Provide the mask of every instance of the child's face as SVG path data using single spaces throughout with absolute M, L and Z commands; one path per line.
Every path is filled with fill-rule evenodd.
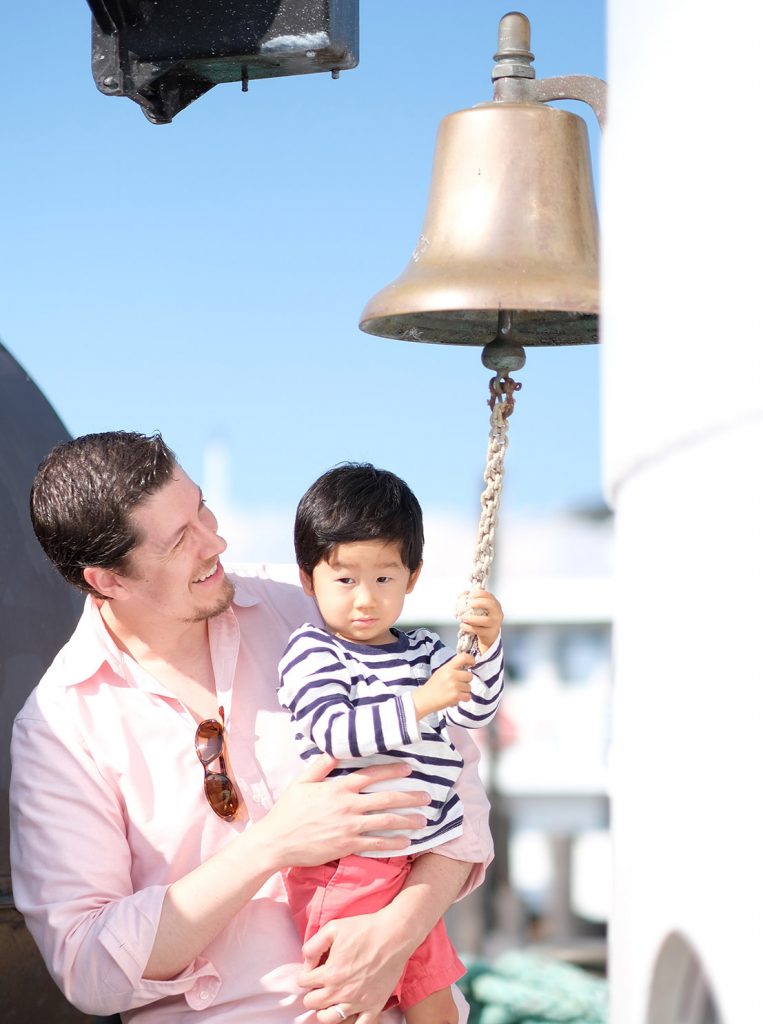
M 342 639 L 366 645 L 381 645 L 394 640 L 389 628 L 397 621 L 403 606 L 405 596 L 413 590 L 421 567 L 412 572 L 402 563 L 398 544 L 375 540 L 355 542 L 339 545 L 327 560 L 323 560 L 315 566 L 311 577 L 300 569 L 303 587 L 310 596 L 314 596 L 328 628 Z

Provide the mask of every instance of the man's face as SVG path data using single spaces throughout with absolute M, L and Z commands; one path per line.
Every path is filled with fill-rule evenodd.
M 140 540 L 128 557 L 123 581 L 132 614 L 146 614 L 154 624 L 158 618 L 179 622 L 203 621 L 224 611 L 231 605 L 234 588 L 224 573 L 219 557 L 228 545 L 217 533 L 217 522 L 213 514 L 205 505 L 200 490 L 178 466 L 171 480 L 139 504 L 131 516 Z

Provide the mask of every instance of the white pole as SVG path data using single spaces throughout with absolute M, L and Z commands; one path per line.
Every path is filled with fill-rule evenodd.
M 728 0 L 722 7 L 703 0 L 611 0 L 609 7 L 609 122 L 603 143 L 603 325 L 605 476 L 615 515 L 615 684 L 612 761 L 614 900 L 611 940 L 612 1024 L 695 1024 L 674 1009 L 685 976 L 667 952 L 661 967 L 669 982 L 653 993 L 653 977 L 665 940 L 674 932 L 694 951 L 708 979 L 722 1024 L 761 1018 L 758 965 L 763 915 L 763 830 L 759 821 L 763 795 L 763 374 L 763 238 L 760 49 L 763 27 L 761 7 L 746 0 Z

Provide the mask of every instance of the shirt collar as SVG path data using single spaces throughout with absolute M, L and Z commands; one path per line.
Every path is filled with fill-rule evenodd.
M 259 592 L 260 581 L 255 577 L 248 577 L 238 576 L 235 571 L 228 571 L 226 574 L 234 586 L 234 595 L 233 602 L 236 606 L 246 608 L 251 607 L 261 602 L 261 596 Z
M 59 655 L 58 676 L 62 685 L 75 685 L 94 676 L 105 662 L 121 677 L 125 677 L 124 657 L 112 638 L 103 622 L 97 601 L 89 594 L 86 598 L 82 615 L 72 636 Z
M 117 646 L 103 622 L 98 603 L 91 595 L 87 595 L 81 618 L 72 636 L 60 654 L 58 677 L 62 685 L 75 685 L 91 678 L 106 662 L 119 677 L 126 678 L 127 674 L 124 654 Z M 253 587 L 247 585 L 250 581 L 233 576 L 231 580 L 235 589 L 233 603 L 239 607 L 251 607 L 261 602 L 261 596 L 255 592 Z

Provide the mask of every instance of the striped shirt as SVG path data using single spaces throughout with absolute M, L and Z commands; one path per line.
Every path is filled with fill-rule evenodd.
M 279 667 L 279 701 L 290 713 L 300 755 L 306 762 L 326 751 L 342 763 L 331 774 L 338 775 L 366 766 L 405 760 L 413 770 L 409 777 L 375 785 L 368 789 L 425 790 L 432 796 L 430 805 L 409 811 L 427 816 L 426 826 L 403 833 L 411 839 L 411 846 L 394 852 L 365 853 L 369 856 L 386 856 L 424 851 L 461 834 L 463 819 L 461 803 L 453 787 L 464 763 L 448 736 L 447 724 L 476 728 L 486 725 L 495 716 L 503 689 L 503 655 L 500 637 L 473 667 L 472 699 L 417 720 L 412 693 L 455 654 L 434 633 L 424 628 L 403 632 L 393 629 L 394 642 L 373 646 L 348 642 L 315 625 L 305 624 L 292 634 Z

